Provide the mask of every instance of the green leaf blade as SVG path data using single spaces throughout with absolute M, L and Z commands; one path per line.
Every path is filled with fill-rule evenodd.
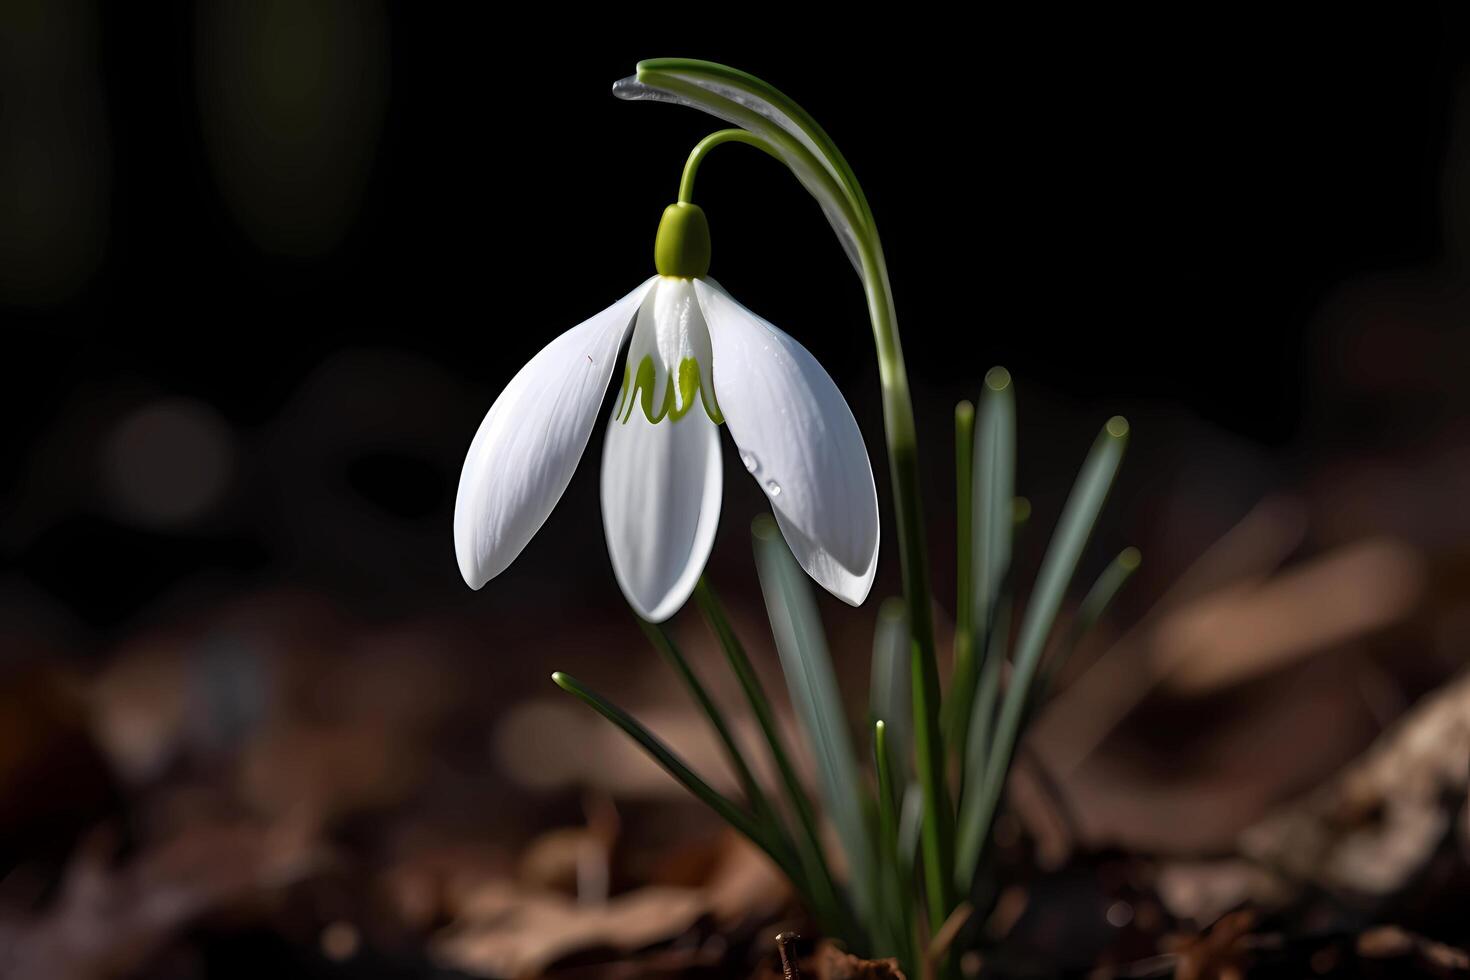
M 898 784 L 906 786 L 911 776 L 913 743 L 911 677 L 909 661 L 911 643 L 905 604 L 901 599 L 889 598 L 880 607 L 875 627 L 870 682 L 870 721 L 884 720 Z
M 1013 669 L 986 759 L 983 784 L 968 791 L 961 807 L 960 839 L 956 863 L 957 881 L 964 889 L 970 887 L 1009 770 L 1031 687 L 1048 636 L 1123 457 L 1129 431 L 1126 421 L 1116 416 L 1105 425 L 1084 462 L 1049 543 L 1018 632 Z
M 951 717 L 950 740 L 960 754 L 961 785 L 971 783 L 976 766 L 983 766 L 998 694 L 1001 668 L 1009 638 L 1009 585 L 1015 527 L 1016 408 L 1011 374 L 999 365 L 987 371 L 974 431 L 971 526 L 973 539 L 966 552 L 970 557 L 971 606 L 966 617 L 971 629 L 972 669 L 963 676 L 957 675 L 952 697 L 955 707 Z
M 649 641 L 679 676 L 696 704 L 705 715 L 718 739 L 745 793 L 747 800 L 759 820 L 775 838 L 784 837 L 785 832 L 780 820 L 750 768 L 724 716 L 684 656 L 665 629 L 638 617 L 640 627 Z
M 917 946 L 915 942 L 914 895 L 912 879 L 905 875 L 899 857 L 899 821 L 896 784 L 893 777 L 892 751 L 885 722 L 879 719 L 874 722 L 873 751 L 878 784 L 880 859 L 882 873 L 881 886 L 885 904 L 885 916 L 891 936 L 891 947 L 898 952 L 905 970 L 911 970 L 917 965 Z
M 1082 640 L 1095 626 L 1140 565 L 1143 558 L 1136 547 L 1128 547 L 1112 560 L 1095 581 L 1078 606 L 1076 614 L 1056 655 L 1047 659 L 1040 672 L 1032 694 L 1033 710 L 1043 702 L 1056 675 L 1070 658 Z
M 745 836 L 768 854 L 786 874 L 796 880 L 795 870 L 760 825 L 733 802 L 712 787 L 661 741 L 628 713 L 569 675 L 559 671 L 552 674 L 552 679 L 559 687 L 581 700 L 619 728 L 640 747 L 673 778 L 713 810 L 735 830 Z
M 815 603 L 805 573 L 800 570 L 771 517 L 761 517 L 752 526 L 760 582 L 777 647 L 793 703 L 817 763 L 819 786 L 852 874 L 851 893 L 860 919 L 870 927 L 875 922 L 873 848 L 864 817 L 864 796 L 837 683 Z
M 783 783 L 791 809 L 795 811 L 800 831 L 794 842 L 801 867 L 810 885 L 813 914 L 833 933 L 846 937 L 851 946 L 861 949 L 861 939 L 850 909 L 839 892 L 823 851 L 812 804 L 787 751 L 770 702 L 750 660 L 724 609 L 707 580 L 700 578 L 695 590 L 696 601 L 716 636 L 758 722 Z
M 956 533 L 956 603 L 953 648 L 953 668 L 949 697 L 943 701 L 941 725 L 948 747 L 963 767 L 964 748 L 961 742 L 963 738 L 977 676 L 975 657 L 976 638 L 974 623 L 976 600 L 973 583 L 974 509 L 974 447 L 975 411 L 972 402 L 960 401 L 955 409 Z

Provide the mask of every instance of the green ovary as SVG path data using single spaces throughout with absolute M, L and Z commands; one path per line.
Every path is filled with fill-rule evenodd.
M 724 420 L 713 395 L 702 383 L 698 362 L 693 358 L 684 358 L 679 364 L 676 376 L 667 387 L 661 405 L 655 410 L 653 403 L 657 375 L 652 356 L 644 355 L 635 372 L 630 362 L 626 366 L 615 417 L 625 424 L 630 419 L 635 403 L 640 404 L 643 412 L 650 422 L 655 424 L 667 418 L 672 422 L 680 421 L 696 403 L 696 397 L 712 421 L 720 425 Z M 679 407 L 675 406 L 675 385 L 679 393 Z

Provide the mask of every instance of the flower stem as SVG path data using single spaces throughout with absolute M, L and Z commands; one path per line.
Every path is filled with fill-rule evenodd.
M 937 930 L 954 906 L 953 879 L 954 820 L 948 790 L 940 721 L 940 691 L 933 627 L 916 436 L 912 405 L 886 265 L 876 229 L 870 224 L 859 240 L 862 273 L 877 352 L 894 502 L 898 518 L 898 534 L 903 585 L 911 634 L 911 665 L 917 769 L 924 800 L 922 846 L 927 905 L 931 929 Z
M 702 139 L 692 150 L 686 162 L 681 178 L 677 202 L 685 205 L 692 203 L 695 180 L 700 165 L 709 152 L 723 143 L 732 142 L 742 143 L 756 147 L 779 160 L 780 156 L 769 143 L 747 130 L 733 128 L 714 132 Z

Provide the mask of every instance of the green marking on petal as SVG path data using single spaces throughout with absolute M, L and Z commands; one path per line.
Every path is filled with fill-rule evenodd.
M 627 402 L 622 412 L 621 420 L 624 424 L 630 419 L 634 407 L 641 401 L 645 415 L 652 417 L 652 395 L 656 376 L 652 358 L 646 355 L 641 359 L 635 374 L 630 363 L 626 369 L 626 375 L 632 379 Z
M 647 413 L 647 407 L 651 402 L 651 392 L 645 404 L 645 413 L 652 423 L 657 423 L 668 417 L 674 402 L 674 388 L 672 384 L 666 384 L 665 391 L 665 396 L 656 414 Z
M 725 420 L 719 408 L 715 394 L 712 389 L 713 385 L 707 386 L 701 385 L 700 390 L 701 402 L 708 417 L 717 425 L 723 424 Z
M 665 387 L 665 396 L 656 410 L 653 403 L 658 373 L 651 355 L 646 355 L 640 360 L 635 374 L 631 364 L 626 366 L 623 387 L 615 417 L 625 424 L 630 418 L 635 405 L 639 406 L 650 423 L 656 424 L 667 418 L 672 422 L 682 419 L 696 403 L 702 405 L 707 415 L 718 425 L 725 420 L 714 402 L 713 392 L 707 392 L 702 380 L 699 365 L 695 358 L 681 359 L 675 378 Z M 676 385 L 678 391 L 677 406 L 675 395 Z
M 683 417 L 695 403 L 700 384 L 699 364 L 692 358 L 685 358 L 680 362 L 677 374 L 677 383 L 680 397 L 678 400 L 682 407 L 668 407 L 669 417 L 675 421 Z M 672 395 L 673 385 L 667 391 Z
M 625 371 L 622 380 L 617 405 L 614 413 L 614 417 L 624 420 L 623 415 L 624 406 L 628 398 L 630 385 L 632 378 L 632 373 L 631 366 L 625 362 Z

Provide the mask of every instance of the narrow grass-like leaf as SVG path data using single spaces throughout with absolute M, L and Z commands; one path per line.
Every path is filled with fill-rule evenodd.
M 870 926 L 875 922 L 873 850 L 864 816 L 864 797 L 848 731 L 846 718 L 813 595 L 805 573 L 797 565 L 772 518 L 758 518 L 752 528 L 760 583 L 789 691 L 817 763 L 819 781 L 827 811 L 837 831 L 851 874 L 851 892 L 860 920 Z
M 1013 670 L 988 752 L 983 783 L 976 794 L 973 787 L 963 803 L 956 863 L 957 885 L 969 889 L 1008 774 L 1030 688 L 1047 639 L 1084 548 L 1109 491 L 1126 447 L 1128 424 L 1116 415 L 1104 426 L 1081 469 L 1047 549 L 1017 637 Z
M 920 843 L 924 806 L 923 789 L 916 783 L 911 783 L 905 789 L 903 794 L 898 827 L 898 850 L 900 866 L 905 880 L 913 881 Z
M 991 617 L 1011 562 L 1013 530 L 1014 526 L 1016 417 L 1013 386 L 1009 372 L 1004 367 L 994 367 L 986 375 L 976 428 L 974 517 L 973 578 L 977 605 L 974 621 L 983 629 Z
M 986 374 L 974 431 L 972 529 L 973 542 L 970 550 L 970 607 L 967 615 L 970 626 L 971 666 L 963 676 L 957 672 L 951 696 L 955 706 L 948 719 L 947 739 L 960 758 L 960 772 L 966 775 L 969 736 L 975 711 L 990 715 L 999 686 L 1000 662 L 1006 649 L 1005 592 L 1003 586 L 1009 574 L 1013 546 L 1015 470 L 1015 401 L 1011 376 L 1005 368 L 996 366 Z
M 700 578 L 694 593 L 701 610 L 716 636 L 758 722 L 783 783 L 788 801 L 797 818 L 800 831 L 796 838 L 796 848 L 801 865 L 811 889 L 813 913 L 829 931 L 847 938 L 850 945 L 859 949 L 861 935 L 844 898 L 840 893 L 823 852 L 815 813 L 810 799 L 792 762 L 777 724 L 771 704 L 748 656 L 713 590 L 705 579 Z
M 965 767 L 961 769 L 961 810 L 963 814 L 963 798 L 967 791 L 972 795 L 983 783 L 993 731 L 1002 677 L 1010 642 L 1013 612 L 1014 568 L 1013 562 L 1006 569 L 1000 580 L 999 594 L 991 606 L 990 620 L 979 642 L 985 651 L 973 711 L 966 736 Z M 1010 553 L 1014 554 L 1031 513 L 1031 505 L 1025 497 L 1016 497 L 1012 505 L 1012 529 Z
M 980 670 L 973 711 L 966 736 L 965 764 L 961 771 L 961 815 L 963 815 L 964 798 L 975 796 L 975 790 L 982 785 L 992 739 L 1003 671 L 1010 640 L 1012 609 L 1012 586 L 1009 574 L 1004 579 L 987 629 L 983 638 L 985 654 Z
M 893 761 L 897 785 L 907 785 L 912 771 L 912 707 L 910 658 L 910 642 L 905 603 L 899 598 L 890 598 L 881 605 L 875 628 L 870 683 L 870 721 L 884 720 Z
M 926 972 L 931 974 L 937 971 L 962 931 L 970 921 L 974 913 L 974 906 L 967 900 L 957 906 L 931 938 L 925 952 Z
M 629 736 L 671 776 L 733 828 L 766 852 L 783 872 L 794 881 L 799 881 L 795 868 L 779 846 L 753 818 L 696 774 L 660 740 L 625 711 L 563 672 L 554 672 L 551 678 L 559 687 L 583 701 Z
M 720 710 L 696 675 L 685 657 L 663 628 L 639 617 L 638 622 L 645 635 L 660 654 L 673 668 L 707 718 L 716 734 L 758 820 L 767 827 L 773 838 L 784 840 L 786 835 L 780 819 L 747 764 L 743 754 Z
M 874 722 L 874 757 L 878 782 L 879 848 L 886 919 L 891 936 L 891 948 L 898 952 L 906 972 L 917 966 L 917 948 L 915 944 L 914 893 L 912 880 L 904 875 L 899 857 L 899 824 L 896 788 L 893 778 L 892 753 L 884 720 L 880 719 Z
M 1141 564 L 1141 554 L 1137 548 L 1129 547 L 1119 554 L 1102 572 L 1082 600 L 1064 639 L 1054 655 L 1046 659 L 1033 686 L 1031 702 L 1033 712 L 1044 701 L 1057 674 L 1077 648 L 1083 638 L 1092 630 L 1118 593 Z
M 975 653 L 977 642 L 974 619 L 977 604 L 973 586 L 974 506 L 974 447 L 975 411 L 972 402 L 960 401 L 955 408 L 956 538 L 956 605 L 953 647 L 953 669 L 949 696 L 942 704 L 942 727 L 948 745 L 963 768 L 964 749 L 960 742 L 967 724 L 962 715 L 970 710 L 977 676 Z

